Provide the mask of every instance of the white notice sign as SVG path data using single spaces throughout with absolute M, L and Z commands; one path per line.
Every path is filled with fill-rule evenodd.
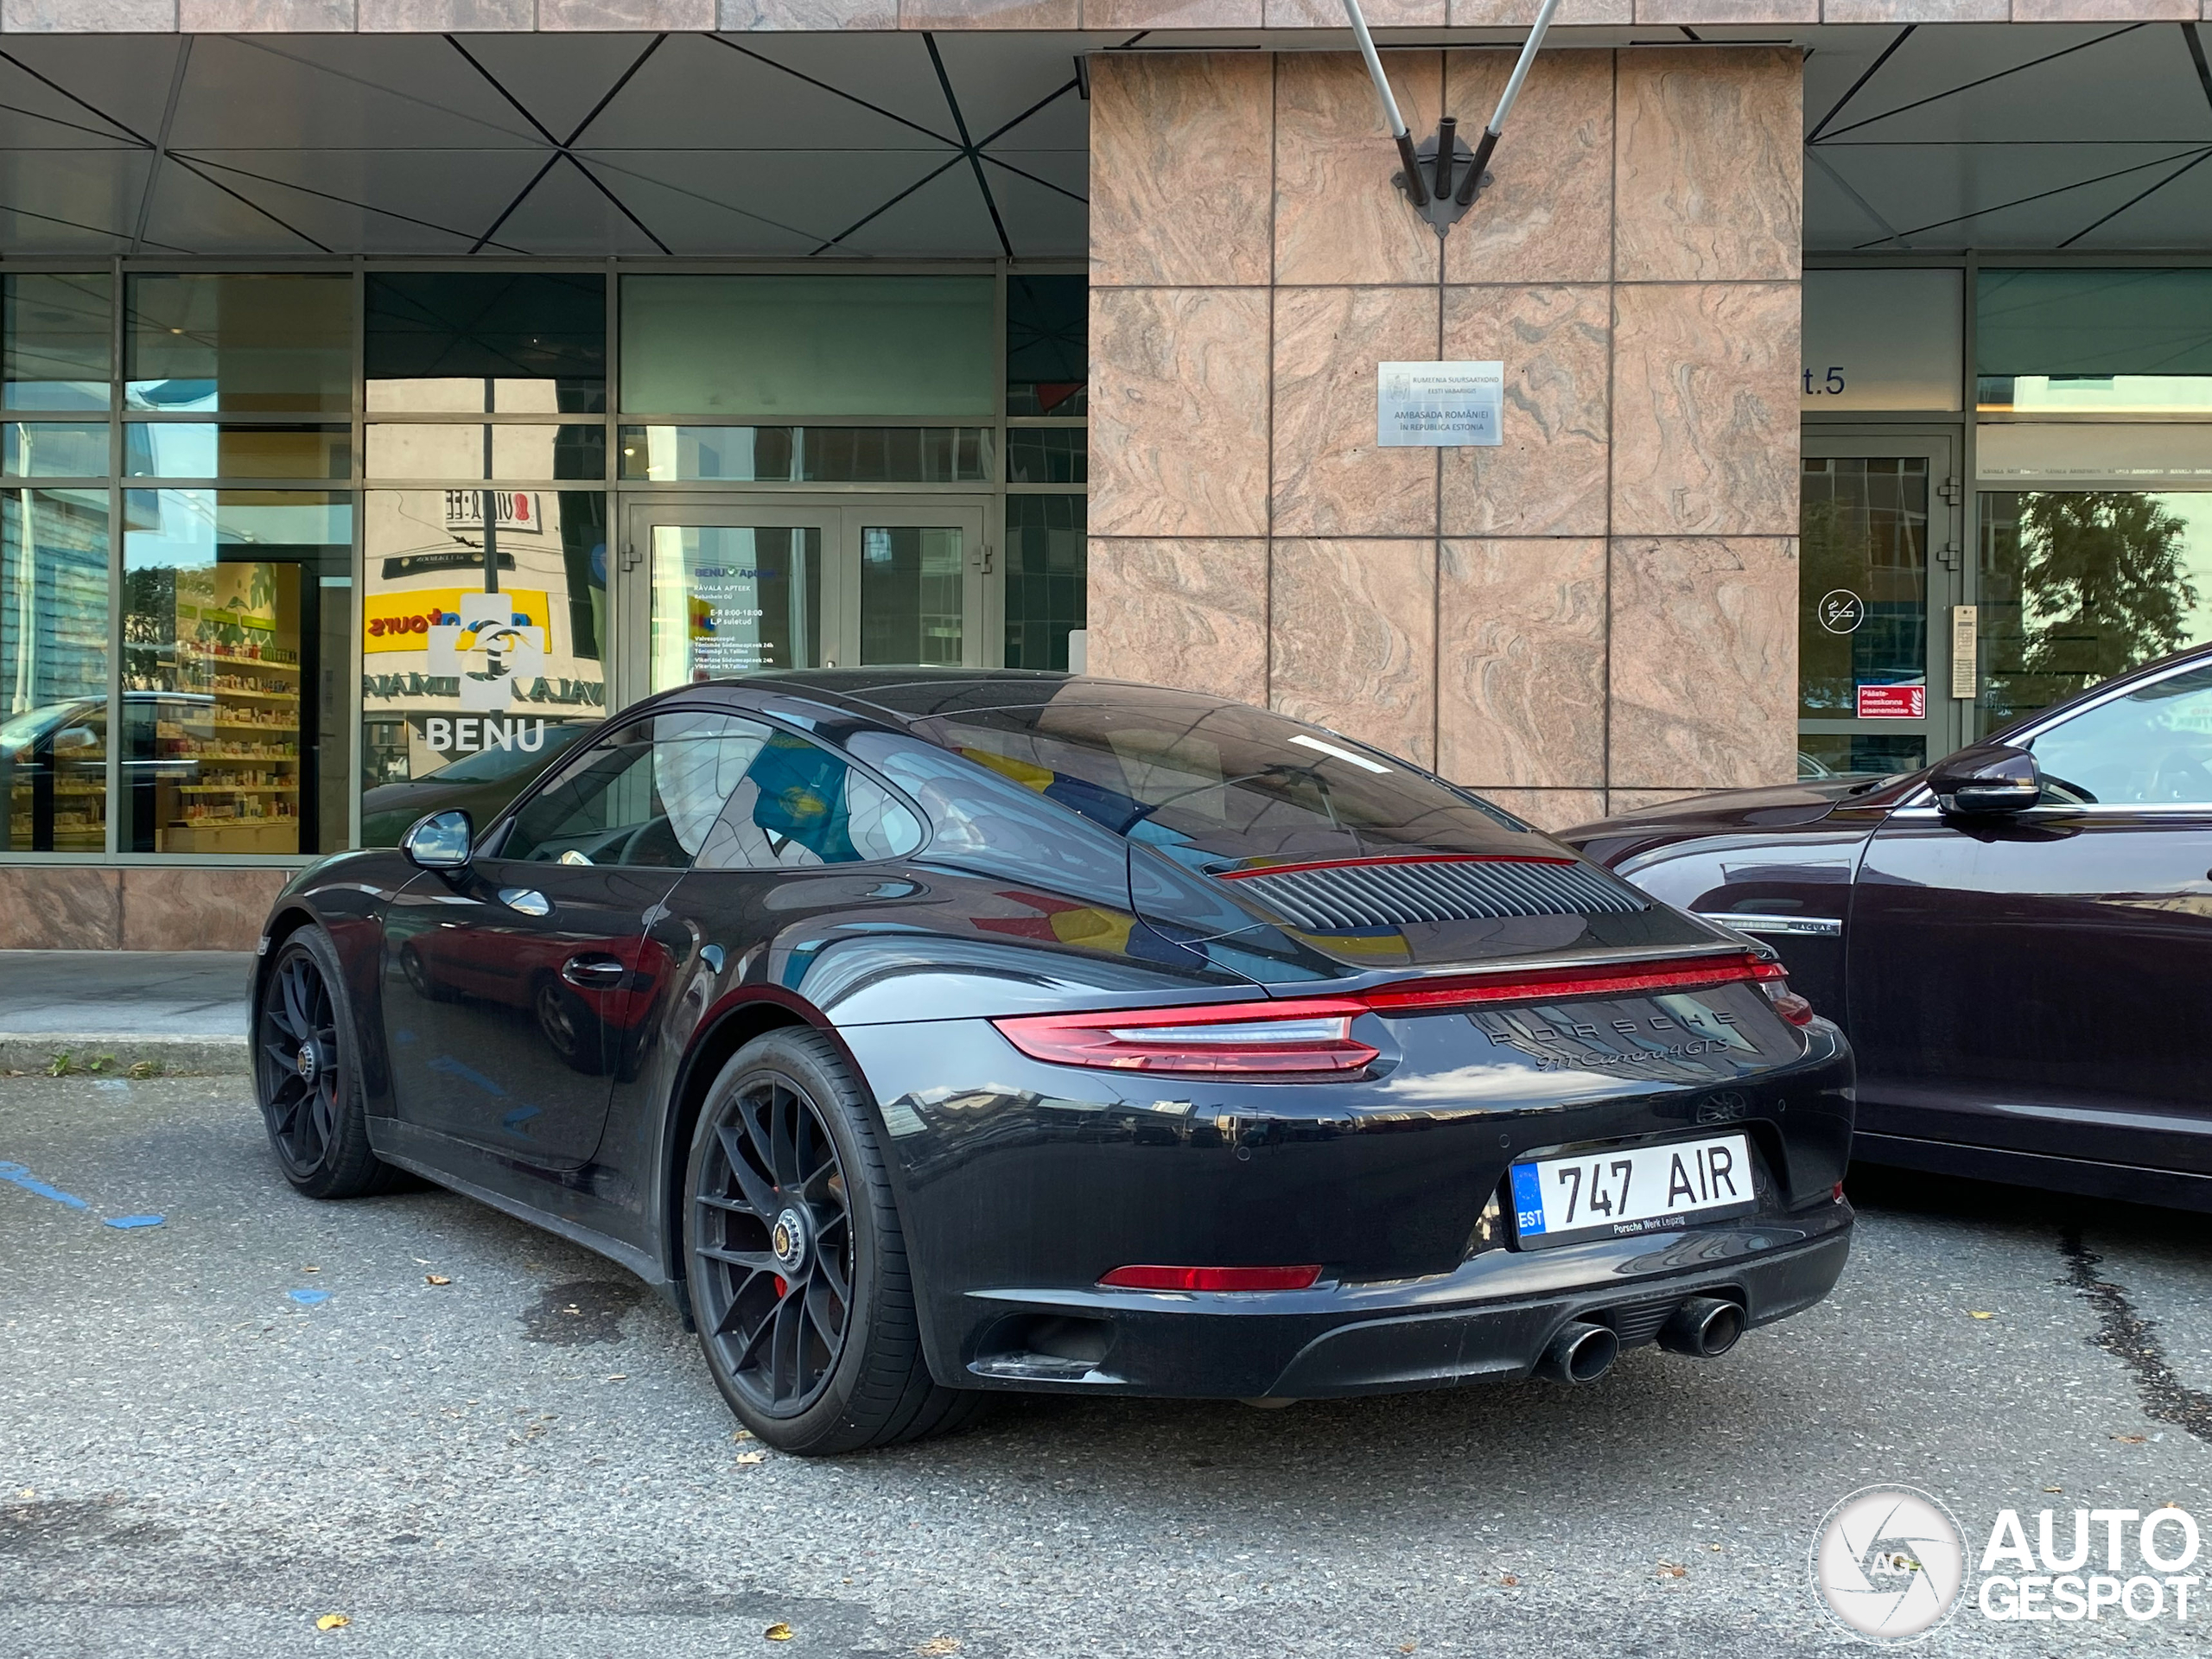
M 1382 362 L 1378 365 L 1377 400 L 1377 445 L 1387 447 L 1443 446 L 1501 446 L 1503 362 Z

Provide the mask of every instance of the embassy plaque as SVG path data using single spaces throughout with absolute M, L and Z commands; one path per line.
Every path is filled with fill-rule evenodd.
M 1497 361 L 1460 362 L 1381 362 L 1377 368 L 1377 444 L 1383 447 L 1501 446 L 1503 362 Z

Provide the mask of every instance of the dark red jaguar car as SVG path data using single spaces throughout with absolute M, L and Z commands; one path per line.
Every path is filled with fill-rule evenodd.
M 1778 950 L 1796 987 L 1847 1031 L 1859 1063 L 1857 1159 L 2099 1196 L 2212 1210 L 2212 647 L 2201 647 L 2104 683 L 1919 772 L 1891 778 L 1839 777 L 1783 787 L 1703 796 L 1567 831 L 1560 837 L 1656 897 L 1763 939 Z

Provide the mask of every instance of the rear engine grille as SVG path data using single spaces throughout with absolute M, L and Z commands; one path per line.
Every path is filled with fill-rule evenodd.
M 1585 865 L 1546 861 L 1446 858 L 1332 864 L 1230 876 L 1241 888 L 1292 925 L 1309 931 L 1332 932 L 1422 922 L 1466 921 L 1544 916 L 1634 913 L 1649 908 L 1648 901 L 1625 885 Z
M 1679 1299 L 1630 1305 L 1605 1310 L 1596 1317 L 1612 1329 L 1621 1347 L 1624 1348 L 1653 1341 L 1680 1304 Z

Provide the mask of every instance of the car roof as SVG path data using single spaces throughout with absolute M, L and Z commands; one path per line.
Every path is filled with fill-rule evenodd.
M 1149 702 L 1163 699 L 1217 706 L 1225 701 L 1211 695 L 1147 684 L 1039 670 L 904 667 L 779 671 L 703 683 L 757 696 L 766 693 L 808 699 L 904 728 L 938 717 L 987 711 L 1042 708 L 1072 686 L 1080 686 L 1089 701 L 1124 694 L 1129 700 Z

